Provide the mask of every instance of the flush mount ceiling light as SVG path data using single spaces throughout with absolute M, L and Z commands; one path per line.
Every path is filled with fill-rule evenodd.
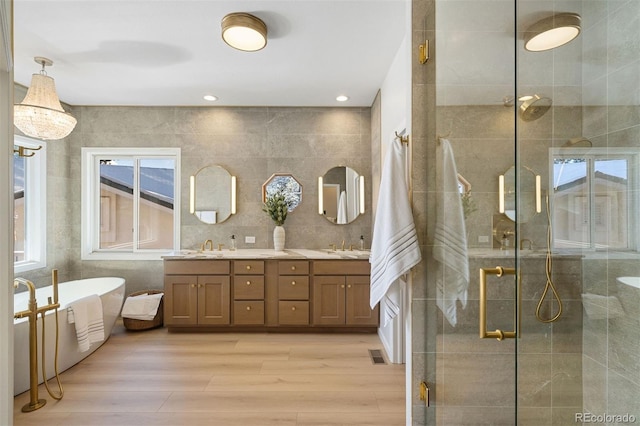
M 579 15 L 572 13 L 561 13 L 550 16 L 539 21 L 528 28 L 525 33 L 525 49 L 529 51 L 546 51 L 563 45 L 571 41 L 578 36 L 581 30 L 581 19 Z
M 14 125 L 27 136 L 45 140 L 54 140 L 61 139 L 69 135 L 76 125 L 77 121 L 74 117 L 64 111 L 57 95 L 53 78 L 46 75 L 45 66 L 50 66 L 54 63 L 47 58 L 35 57 L 35 62 L 42 65 L 42 69 L 39 74 L 33 74 L 30 86 L 25 97 L 21 103 L 14 105 Z
M 265 23 L 258 18 L 250 14 L 244 13 L 232 13 L 225 16 L 222 20 L 222 38 L 228 45 L 236 49 L 244 51 L 257 51 L 265 47 L 267 43 L 267 28 Z

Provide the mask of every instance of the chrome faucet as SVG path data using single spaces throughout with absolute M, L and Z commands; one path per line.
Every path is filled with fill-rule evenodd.
M 524 248 L 525 242 L 528 243 L 528 249 L 531 250 L 532 250 L 532 242 L 530 239 L 524 238 L 526 239 L 521 239 L 520 244 L 520 250 L 523 250 Z

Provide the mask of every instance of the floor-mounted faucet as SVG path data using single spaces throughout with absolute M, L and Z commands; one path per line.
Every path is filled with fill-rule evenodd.
M 14 288 L 18 288 L 21 283 L 29 289 L 29 296 L 28 309 L 14 313 L 14 318 L 28 318 L 29 324 L 29 355 L 30 377 L 30 402 L 22 407 L 22 412 L 31 412 L 43 407 L 46 403 L 46 399 L 39 399 L 38 394 L 38 376 L 37 353 L 37 318 L 38 314 L 43 314 L 47 311 L 59 308 L 58 293 L 57 270 L 53 270 L 53 302 L 50 296 L 47 305 L 38 308 L 35 292 L 36 293 L 35 285 L 30 281 L 23 278 L 14 278 Z

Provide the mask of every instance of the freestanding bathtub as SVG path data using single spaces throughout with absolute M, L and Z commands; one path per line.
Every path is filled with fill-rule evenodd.
M 80 353 L 74 324 L 68 324 L 67 317 L 67 307 L 75 300 L 95 294 L 101 297 L 104 320 L 105 342 L 108 338 L 124 303 L 125 279 L 116 277 L 100 277 L 59 283 L 59 299 L 60 307 L 58 311 L 59 329 L 59 346 L 58 369 L 60 373 L 76 364 L 96 350 L 103 342 L 92 344 L 89 350 Z M 14 396 L 29 389 L 29 331 L 27 318 L 14 319 Z M 46 337 L 45 344 L 46 371 L 48 378 L 54 377 L 55 333 L 55 311 L 46 311 L 45 318 Z M 52 286 L 36 288 L 36 299 L 39 307 L 46 305 L 53 292 Z M 28 308 L 29 291 L 14 294 L 14 313 Z M 42 341 L 41 333 L 42 329 L 42 317 L 38 315 L 38 382 L 42 384 L 42 365 L 41 361 Z

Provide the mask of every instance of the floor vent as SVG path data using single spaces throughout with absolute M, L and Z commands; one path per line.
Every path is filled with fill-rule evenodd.
M 371 358 L 373 364 L 386 364 L 386 362 L 382 354 L 382 351 L 378 349 L 369 349 L 369 354 Z

